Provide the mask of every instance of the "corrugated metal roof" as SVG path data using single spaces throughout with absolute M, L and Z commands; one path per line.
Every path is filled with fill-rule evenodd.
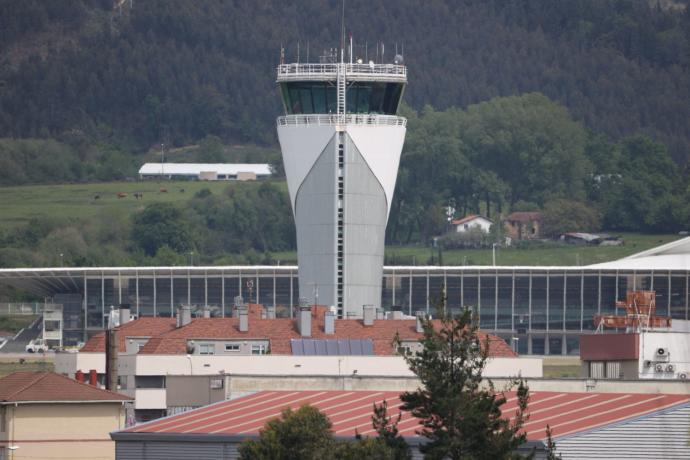
M 398 416 L 402 404 L 397 391 L 262 391 L 252 395 L 211 405 L 185 413 L 136 426 L 121 433 L 145 433 L 242 435 L 257 434 L 267 421 L 279 416 L 282 410 L 289 407 L 295 409 L 306 404 L 314 406 L 328 416 L 333 425 L 333 432 L 338 436 L 354 436 L 356 432 L 365 435 L 373 435 L 371 424 L 372 404 L 387 401 L 390 415 Z M 660 411 L 672 407 L 690 403 L 690 395 L 596 393 L 530 392 L 529 419 L 524 427 L 530 440 L 541 440 L 546 438 L 545 427 L 549 424 L 556 439 Z M 415 436 L 419 426 L 418 420 L 404 411 L 398 427 L 403 436 Z M 513 415 L 517 405 L 517 400 L 514 393 L 506 393 L 507 402 L 502 409 L 505 416 Z
M 610 425 L 559 439 L 557 443 L 557 451 L 564 460 L 577 459 L 671 459 L 690 459 L 690 448 L 688 444 L 690 435 L 690 405 L 686 405 L 645 415 L 636 419 L 628 419 L 620 423 Z
M 197 175 L 203 172 L 215 172 L 219 174 L 224 174 L 235 175 L 241 172 L 250 172 L 259 175 L 271 175 L 270 164 L 244 164 L 240 163 L 234 164 L 228 164 L 224 163 L 214 164 L 180 163 L 146 163 L 139 169 L 139 174 L 144 175 L 159 175 L 163 174 L 170 175 Z

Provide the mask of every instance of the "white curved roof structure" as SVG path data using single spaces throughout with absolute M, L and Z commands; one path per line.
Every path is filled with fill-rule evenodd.
M 633 270 L 643 269 L 646 270 L 686 270 L 690 269 L 690 237 L 686 237 L 669 243 L 634 254 L 618 260 L 599 264 L 590 265 L 591 268 Z

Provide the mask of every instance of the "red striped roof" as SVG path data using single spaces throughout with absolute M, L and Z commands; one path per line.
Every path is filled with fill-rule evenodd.
M 365 435 L 374 435 L 371 425 L 372 404 L 387 401 L 389 414 L 397 417 L 402 403 L 399 398 L 399 392 L 387 391 L 263 391 L 248 396 L 215 404 L 127 429 L 123 433 L 215 434 L 222 435 L 256 435 L 267 421 L 279 416 L 282 410 L 289 407 L 295 409 L 306 404 L 315 407 L 328 416 L 333 425 L 333 431 L 336 436 L 354 436 L 356 432 Z M 524 427 L 530 440 L 541 440 L 546 438 L 546 424 L 550 425 L 555 438 L 593 429 L 681 404 L 690 402 L 690 395 L 598 393 L 567 393 L 532 391 L 530 395 L 529 418 Z M 414 436 L 420 427 L 418 421 L 407 412 L 403 412 L 398 428 L 403 436 Z M 516 393 L 506 393 L 507 402 L 503 407 L 503 415 L 514 416 L 517 405 Z

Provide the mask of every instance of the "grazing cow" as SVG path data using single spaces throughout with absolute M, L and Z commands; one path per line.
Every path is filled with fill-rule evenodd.
M 166 193 L 168 192 L 167 189 L 168 188 L 160 188 L 159 191 L 161 193 Z
M 143 193 L 136 192 L 135 194 L 134 192 L 134 196 L 137 200 L 142 199 L 143 199 Z
M 181 189 L 180 190 L 181 193 L 185 193 L 185 189 L 183 188 Z
M 99 200 L 100 199 L 100 195 L 96 195 L 92 198 L 95 200 Z
M 118 200 L 119 199 L 124 198 L 128 196 L 128 194 L 124 192 L 121 192 L 117 193 Z

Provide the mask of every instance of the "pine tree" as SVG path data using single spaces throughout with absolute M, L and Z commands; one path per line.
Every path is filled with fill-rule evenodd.
M 380 405 L 374 404 L 373 408 L 372 425 L 378 436 L 378 440 L 386 445 L 393 453 L 395 460 L 407 460 L 411 459 L 409 447 L 405 440 L 399 433 L 398 428 L 398 424 L 403 413 L 398 414 L 397 418 L 393 422 L 393 417 L 388 417 L 387 404 L 385 399 Z
M 404 357 L 411 369 L 421 381 L 421 387 L 415 391 L 401 394 L 401 400 L 405 403 L 401 409 L 411 411 L 412 415 L 420 419 L 423 428 L 418 433 L 429 440 L 419 448 L 427 459 L 478 460 L 523 458 L 516 449 L 526 441 L 526 434 L 520 430 L 526 419 L 526 412 L 529 396 L 528 388 L 522 379 L 513 379 L 512 386 L 517 388 L 517 406 L 512 421 L 505 417 L 500 408 L 507 402 L 504 392 L 496 391 L 491 380 L 483 380 L 482 376 L 488 357 L 488 340 L 482 344 L 477 334 L 478 326 L 470 311 L 466 309 L 460 315 L 442 314 L 439 329 L 428 319 L 423 319 L 424 335 L 420 342 L 423 347 L 419 352 L 404 352 Z

